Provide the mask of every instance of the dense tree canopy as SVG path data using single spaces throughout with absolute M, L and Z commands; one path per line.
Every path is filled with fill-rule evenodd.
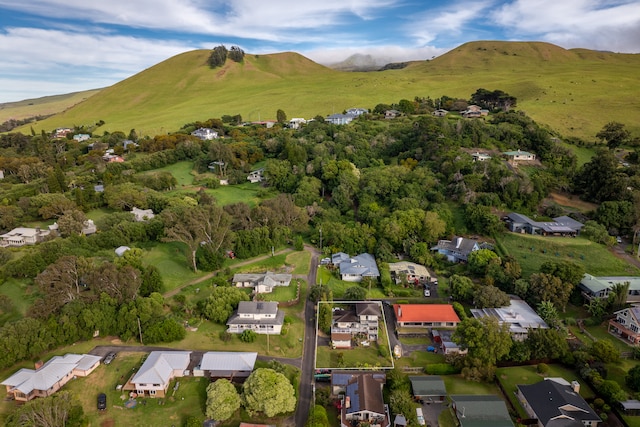
M 235 387 L 228 379 L 219 379 L 207 386 L 207 396 L 205 413 L 208 418 L 220 421 L 224 421 L 228 419 L 240 408 L 241 402 L 240 396 Z
M 243 385 L 242 399 L 245 409 L 251 414 L 262 413 L 268 417 L 272 417 L 279 414 L 292 412 L 295 408 L 296 404 L 295 392 L 292 385 L 286 376 L 271 369 L 265 368 L 258 368 L 252 372 Z

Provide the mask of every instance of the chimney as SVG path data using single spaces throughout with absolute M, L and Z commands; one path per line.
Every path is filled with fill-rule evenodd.
M 398 306 L 398 317 L 401 318 L 402 316 L 402 311 L 401 306 Z
M 35 362 L 35 370 L 37 370 L 41 368 L 44 364 L 42 360 L 39 360 Z
M 571 382 L 571 386 L 572 390 L 576 393 L 579 393 L 580 389 L 580 384 L 579 382 L 574 380 L 574 381 Z

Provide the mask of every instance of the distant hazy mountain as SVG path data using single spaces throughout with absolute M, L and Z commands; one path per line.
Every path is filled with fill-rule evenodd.
M 340 62 L 328 65 L 329 68 L 342 71 L 377 71 L 392 61 L 388 58 L 376 58 L 369 54 L 353 54 L 346 59 Z

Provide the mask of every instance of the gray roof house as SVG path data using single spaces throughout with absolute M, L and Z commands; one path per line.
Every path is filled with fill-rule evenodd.
M 619 284 L 629 283 L 629 287 L 626 302 L 629 303 L 636 303 L 640 302 L 640 277 L 636 276 L 603 276 L 597 277 L 589 274 L 585 274 L 579 283 L 579 287 L 584 297 L 588 299 L 597 298 L 607 298 L 614 285 Z
M 257 356 L 257 352 L 229 352 L 211 351 L 203 354 L 199 369 L 203 371 L 212 378 L 245 378 L 249 376 L 253 370 Z
M 409 376 L 414 397 L 418 399 L 430 402 L 441 403 L 444 401 L 447 394 L 445 384 L 441 376 L 428 375 L 428 376 Z
M 512 232 L 546 236 L 575 236 L 579 234 L 584 225 L 578 221 L 566 216 L 562 216 L 555 218 L 549 222 L 542 222 L 534 221 L 525 215 L 516 213 L 510 213 L 505 219 L 508 229 Z
M 462 237 L 455 237 L 451 240 L 439 240 L 437 245 L 431 248 L 431 250 L 436 251 L 440 254 L 445 255 L 450 262 L 466 262 L 470 253 L 481 248 L 476 240 Z
M 7 395 L 13 396 L 14 400 L 22 402 L 29 401 L 38 397 L 46 397 L 52 395 L 73 378 L 87 376 L 97 368 L 102 358 L 101 357 L 87 354 L 67 354 L 63 356 L 55 356 L 44 364 L 36 363 L 36 370 L 23 368 L 18 371 L 2 382 L 1 384 L 6 386 Z
M 139 397 L 165 397 L 170 382 L 174 377 L 183 377 L 190 363 L 191 351 L 153 351 L 148 356 L 140 368 L 130 381 Z
M 515 427 L 512 421 L 505 403 L 499 396 L 491 395 L 450 395 L 452 406 L 460 427 Z
M 511 297 L 510 301 L 510 305 L 504 307 L 477 309 L 471 309 L 471 314 L 476 318 L 489 317 L 493 317 L 497 319 L 500 325 L 505 324 L 509 324 L 509 329 L 513 339 L 520 341 L 525 340 L 530 329 L 548 329 L 548 325 L 544 321 L 525 301 L 517 297 Z
M 280 334 L 284 321 L 284 312 L 278 309 L 278 302 L 256 301 L 240 301 L 237 310 L 233 313 L 227 322 L 228 327 L 227 331 L 231 333 L 241 333 L 245 330 L 252 330 L 259 334 Z
M 339 267 L 340 274 L 343 281 L 360 282 L 365 277 L 377 278 L 380 276 L 378 268 L 373 255 L 366 253 L 364 253 L 340 262 Z
M 218 137 L 218 132 L 210 128 L 200 128 L 190 133 L 192 136 L 196 136 L 198 138 L 202 140 L 210 140 L 217 139 Z
M 292 278 L 292 274 L 279 274 L 267 271 L 266 273 L 241 273 L 233 275 L 232 284 L 237 287 L 252 287 L 256 293 L 271 293 L 276 286 L 289 286 Z
M 549 378 L 531 385 L 517 385 L 517 396 L 526 412 L 533 418 L 538 419 L 538 425 L 544 427 L 595 427 L 602 422 L 600 418 L 584 399 L 579 394 L 579 383 L 575 382 L 570 383 L 560 378 Z

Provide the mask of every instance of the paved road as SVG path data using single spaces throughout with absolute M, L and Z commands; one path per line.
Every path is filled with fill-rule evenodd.
M 305 327 L 300 388 L 297 407 L 294 417 L 294 426 L 304 426 L 308 419 L 313 397 L 313 391 L 315 387 L 313 374 L 315 363 L 315 335 L 316 331 L 315 326 L 315 308 L 313 303 L 307 298 L 305 304 L 303 318 L 305 321 Z M 312 256 L 310 266 L 310 271 L 307 280 L 307 286 L 310 287 L 316 283 L 318 264 L 320 253 L 314 248 L 310 246 L 305 246 L 305 250 L 311 252 Z

